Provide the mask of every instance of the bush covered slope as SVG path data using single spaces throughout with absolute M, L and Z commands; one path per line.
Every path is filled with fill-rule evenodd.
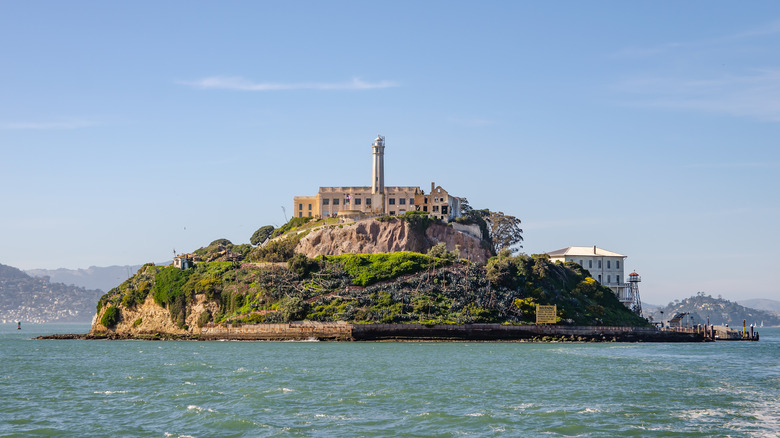
M 445 252 L 443 257 L 407 252 L 388 254 L 349 254 L 311 259 L 299 254 L 285 263 L 210 262 L 185 270 L 146 264 L 131 278 L 102 297 L 98 305 L 98 320 L 107 322 L 92 329 L 99 331 L 111 328 L 122 320 L 124 313 L 153 300 L 179 328 L 195 333 L 206 323 L 266 323 L 296 320 L 329 321 L 345 321 L 355 323 L 447 323 L 458 324 L 484 322 L 521 324 L 535 322 L 535 304 L 557 304 L 560 323 L 578 325 L 647 325 L 646 321 L 625 308 L 608 288 L 598 285 L 578 264 L 553 264 L 544 256 L 511 256 L 504 254 L 492 259 L 484 266 L 454 259 Z M 109 318 L 102 318 L 108 308 L 113 308 Z

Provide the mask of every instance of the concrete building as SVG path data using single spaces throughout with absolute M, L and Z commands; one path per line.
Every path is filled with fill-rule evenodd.
M 401 215 L 409 211 L 424 211 L 446 222 L 460 215 L 460 198 L 451 195 L 440 186 L 431 183 L 431 192 L 426 194 L 417 186 L 385 186 L 384 158 L 385 138 L 379 134 L 372 145 L 372 186 L 319 187 L 318 193 L 313 196 L 294 196 L 294 217 L 305 217 L 323 218 L 336 216 L 349 219 L 357 219 L 370 216 Z
M 590 272 L 590 276 L 613 291 L 620 300 L 629 307 L 633 307 L 635 299 L 624 274 L 624 261 L 627 256 L 593 246 L 573 246 L 546 253 L 552 261 L 569 261 L 577 263 Z

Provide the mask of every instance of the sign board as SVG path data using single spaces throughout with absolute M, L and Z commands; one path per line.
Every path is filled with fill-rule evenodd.
M 555 324 L 557 319 L 557 305 L 536 305 L 536 324 Z

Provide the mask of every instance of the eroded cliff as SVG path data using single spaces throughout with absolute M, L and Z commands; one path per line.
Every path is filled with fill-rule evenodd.
M 402 219 L 379 220 L 375 219 L 366 219 L 349 224 L 325 226 L 314 230 L 300 240 L 294 251 L 312 258 L 321 255 L 336 255 L 352 253 L 372 254 L 405 251 L 425 253 L 438 243 L 444 243 L 448 251 L 459 250 L 459 257 L 480 264 L 485 264 L 490 256 L 490 252 L 480 239 L 461 227 L 461 230 L 441 223 L 433 223 L 422 228 Z

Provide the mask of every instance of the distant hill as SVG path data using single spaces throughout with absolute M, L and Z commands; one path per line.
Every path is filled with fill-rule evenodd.
M 24 271 L 27 274 L 36 277 L 49 277 L 50 281 L 69 285 L 73 285 L 89 289 L 97 289 L 106 292 L 117 286 L 137 272 L 142 265 L 133 265 L 100 267 L 92 266 L 86 269 L 66 269 L 62 268 L 53 270 L 43 269 L 32 269 Z
M 58 283 L 51 283 L 48 277 L 33 277 L 16 268 L 0 264 L 0 321 L 17 321 L 41 323 L 48 322 L 90 322 L 95 312 L 95 305 L 97 301 L 103 294 L 102 290 L 91 289 Z
M 750 299 L 746 300 L 738 301 L 738 303 L 744 306 L 760 310 L 767 311 L 775 313 L 780 312 L 780 301 L 773 300 L 769 299 Z
M 669 321 L 676 313 L 689 312 L 692 316 L 695 324 L 706 323 L 708 319 L 711 324 L 721 325 L 726 324 L 733 326 L 741 326 L 744 320 L 749 324 L 763 324 L 767 326 L 780 326 L 780 316 L 774 313 L 746 307 L 734 302 L 700 293 L 700 294 L 680 301 L 676 300 L 668 305 L 645 313 L 645 316 L 651 317 L 653 321 Z M 660 312 L 663 311 L 663 318 Z

